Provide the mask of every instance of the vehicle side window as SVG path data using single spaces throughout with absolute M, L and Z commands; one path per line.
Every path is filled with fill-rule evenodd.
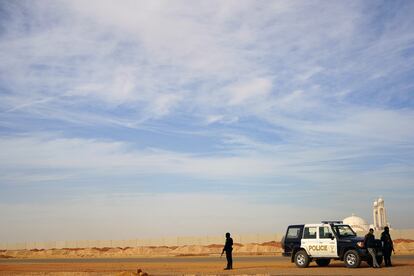
M 303 238 L 306 239 L 316 239 L 317 227 L 305 227 L 304 231 L 304 235 Z
M 335 228 L 337 234 L 339 237 L 343 237 L 356 236 L 356 233 L 349 227 L 351 226 L 345 225 L 338 225 L 340 226 L 335 226 L 336 230 Z
M 301 237 L 299 237 L 301 229 L 302 228 L 297 227 L 291 227 L 290 229 L 289 227 L 286 238 L 289 239 L 296 239 Z
M 322 226 L 324 227 L 319 227 L 319 238 L 322 239 L 331 238 L 333 234 L 332 233 L 330 229 L 330 227 L 326 226 Z

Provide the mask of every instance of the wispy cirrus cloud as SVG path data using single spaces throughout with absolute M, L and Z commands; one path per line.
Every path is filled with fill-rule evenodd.
M 204 4 L 198 4 L 189 11 L 185 2 L 172 4 L 147 4 L 126 1 L 123 5 L 114 5 L 109 1 L 99 2 L 99 10 L 93 1 L 87 4 L 74 1 L 57 4 L 49 6 L 37 4 L 28 9 L 22 5 L 8 4 L 14 19 L 8 26 L 15 26 L 6 32 L 7 42 L 2 44 L 4 68 L 14 68 L 19 71 L 7 77 L 9 84 L 15 86 L 14 101 L 24 101 L 23 106 L 32 96 L 32 103 L 42 103 L 50 94 L 60 96 L 66 93 L 72 95 L 68 100 L 81 103 L 95 99 L 110 110 L 122 105 L 141 110 L 134 115 L 136 121 L 141 121 L 169 114 L 173 107 L 190 111 L 192 106 L 207 117 L 221 109 L 234 113 L 241 112 L 231 106 L 248 98 L 255 98 L 255 93 L 269 93 L 272 89 L 273 101 L 282 98 L 282 107 L 300 115 L 303 110 L 297 105 L 303 97 L 305 102 L 314 102 L 326 105 L 321 99 L 328 97 L 331 105 L 345 99 L 333 97 L 342 91 L 353 91 L 360 89 L 345 79 L 352 78 L 357 85 L 364 85 L 369 79 L 406 70 L 398 65 L 398 60 L 404 61 L 404 68 L 413 63 L 401 54 L 412 39 L 404 24 L 395 33 L 384 27 L 380 37 L 362 36 L 358 31 L 371 26 L 370 21 L 354 11 L 363 11 L 364 5 L 326 5 L 330 15 L 319 17 L 311 22 L 296 20 L 307 13 L 319 14 L 315 6 L 298 3 L 258 4 L 252 2 L 217 4 L 207 8 Z M 26 33 L 21 27 L 25 19 L 18 16 L 21 12 L 16 6 L 28 10 L 33 29 Z M 243 108 L 243 115 L 247 117 L 259 102 L 255 100 Z M 57 20 L 55 25 L 36 15 L 43 13 Z M 293 103 L 285 102 L 299 93 L 304 95 Z M 397 17 L 387 22 L 391 26 L 401 19 Z M 16 103 L 9 102 L 9 110 L 13 110 Z M 270 108 L 277 114 L 278 108 Z M 311 105 L 315 110 L 321 106 Z M 383 59 L 384 51 L 389 55 Z M 261 100 L 267 102 L 269 97 Z
M 9 194 L 22 193 L 19 189 L 43 184 L 45 190 L 54 186 L 63 189 L 83 183 L 85 191 L 102 184 L 102 192 L 111 195 L 126 182 L 129 189 L 151 191 L 151 184 L 154 193 L 173 193 L 185 186 L 189 193 L 235 191 L 235 197 L 246 191 L 263 202 L 269 193 L 279 200 L 289 199 L 288 205 L 309 201 L 313 195 L 322 194 L 331 199 L 329 205 L 338 207 L 339 202 L 365 200 L 379 193 L 396 203 L 411 186 L 413 157 L 413 102 L 414 35 L 412 13 L 414 6 L 409 2 L 356 2 L 250 1 L 150 2 L 125 0 L 119 3 L 111 1 L 42 1 L 34 3 L 23 1 L 3 1 L 0 5 L 0 142 L 1 186 L 6 187 Z M 355 200 L 354 189 L 361 192 Z

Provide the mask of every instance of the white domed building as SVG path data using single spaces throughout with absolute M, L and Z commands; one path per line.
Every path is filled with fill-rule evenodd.
M 343 223 L 346 224 L 350 225 L 354 231 L 359 232 L 368 232 L 369 228 L 369 224 L 363 219 L 362 218 L 357 216 L 354 214 L 352 214 L 352 215 L 344 219 L 343 218 Z

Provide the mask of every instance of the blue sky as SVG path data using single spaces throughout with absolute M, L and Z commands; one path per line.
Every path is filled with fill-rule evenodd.
M 414 196 L 414 26 L 414 3 L 409 1 L 177 1 L 0 1 L 0 190 L 0 241 L 76 239 L 114 239 L 164 236 L 221 234 L 227 231 L 238 233 L 280 232 L 287 224 L 342 218 L 355 212 L 371 223 L 371 204 L 377 196 L 384 196 L 393 228 L 412 228 L 414 219 L 412 212 Z

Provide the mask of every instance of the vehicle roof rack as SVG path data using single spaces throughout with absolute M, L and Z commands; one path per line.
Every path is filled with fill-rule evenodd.
M 334 221 L 324 220 L 326 221 L 321 221 L 321 223 L 326 224 L 343 224 L 343 221 Z

